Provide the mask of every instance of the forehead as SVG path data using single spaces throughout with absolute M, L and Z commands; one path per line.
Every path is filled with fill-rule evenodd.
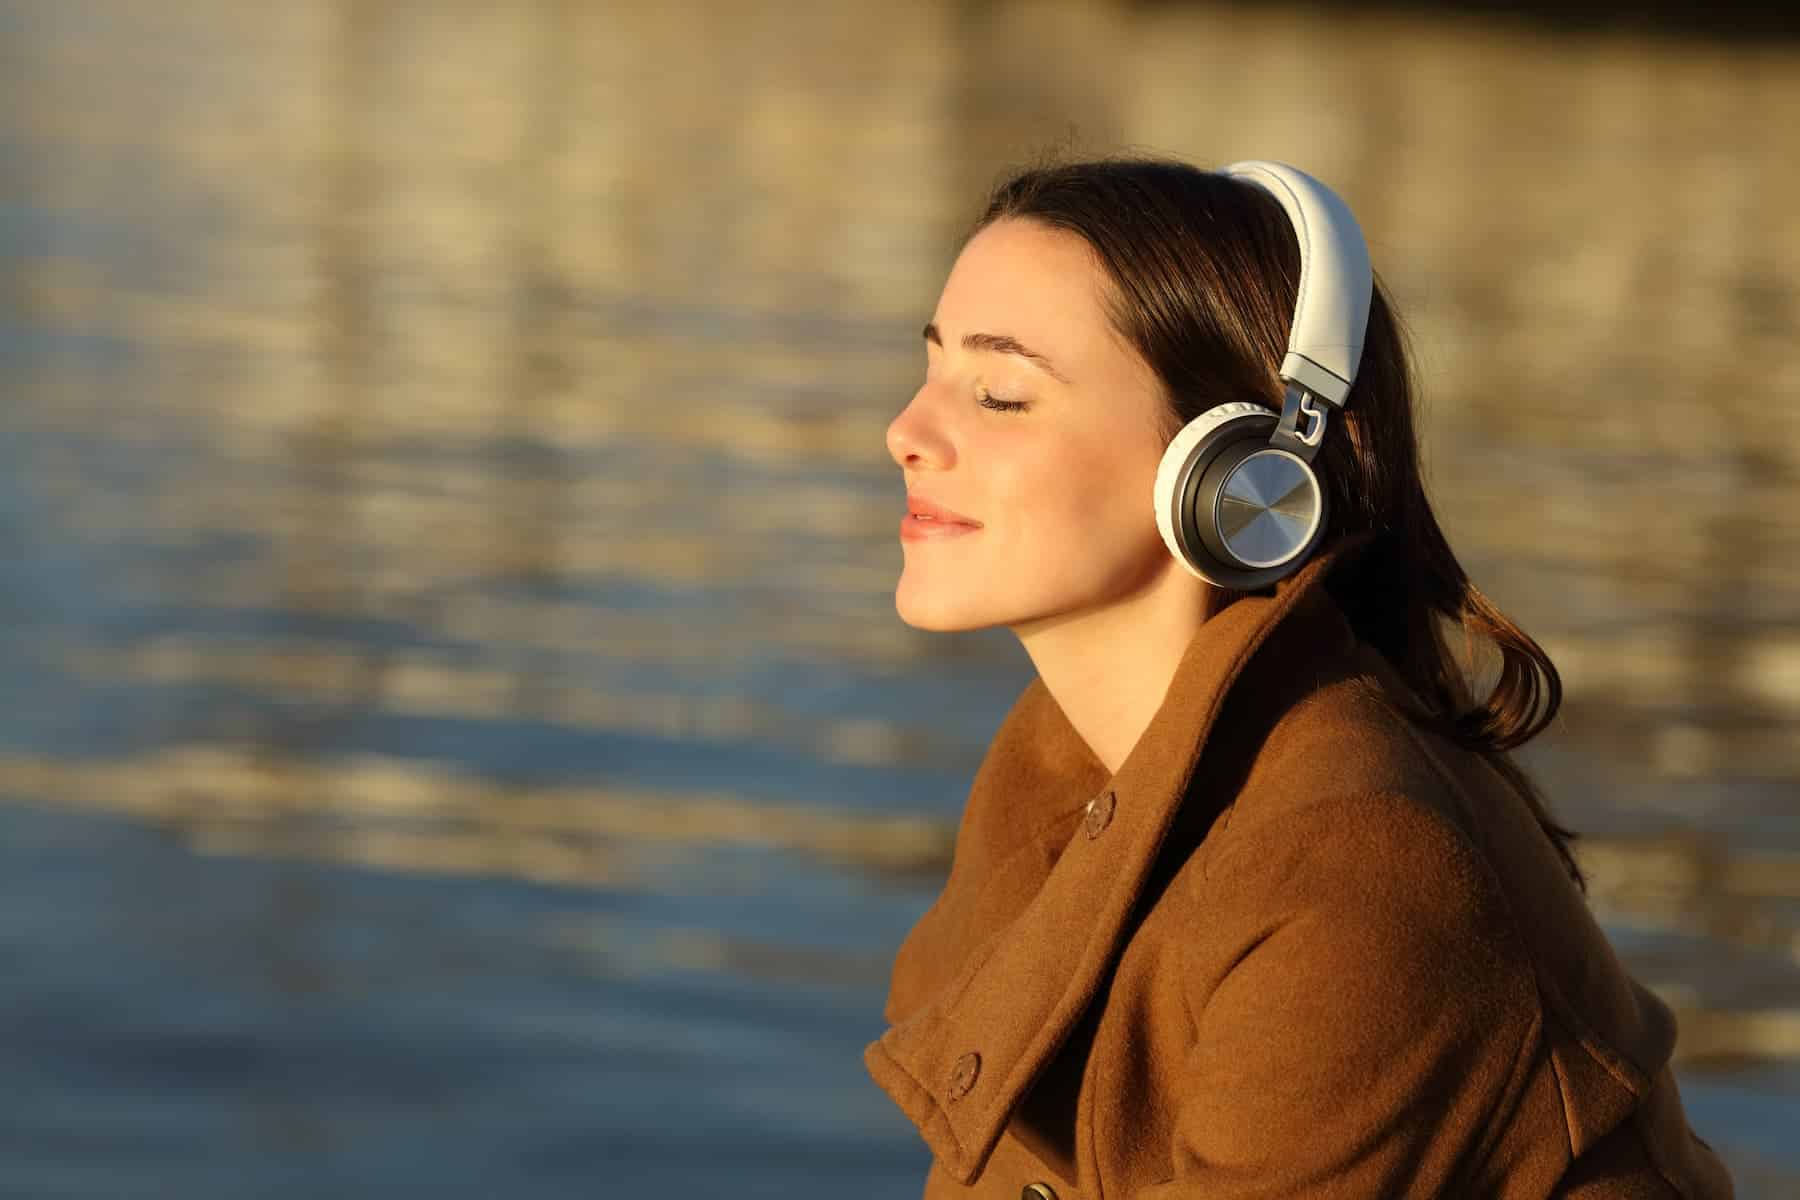
M 1012 218 L 984 226 L 964 247 L 947 278 L 934 319 L 948 340 L 970 332 L 1007 334 L 1045 353 L 1071 371 L 1078 371 L 1080 359 L 1104 353 L 1113 336 L 1101 303 L 1105 292 L 1105 274 L 1086 242 L 1076 234 Z

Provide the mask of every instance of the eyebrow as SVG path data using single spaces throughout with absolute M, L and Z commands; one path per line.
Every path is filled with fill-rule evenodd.
M 975 332 L 967 334 L 961 339 L 963 347 L 971 350 L 1010 354 L 1025 358 L 1054 378 L 1066 384 L 1070 382 L 1047 357 L 1027 347 L 1016 339 L 1007 335 Z M 926 341 L 942 346 L 942 340 L 934 322 L 928 322 L 921 332 Z

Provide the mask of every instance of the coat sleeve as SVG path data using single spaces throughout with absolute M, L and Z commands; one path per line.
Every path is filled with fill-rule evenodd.
M 1173 1106 L 1174 1177 L 1139 1193 L 1137 1200 L 1303 1198 L 1420 1198 L 1466 1194 L 1466 1181 L 1487 1147 L 1483 1139 L 1510 1109 L 1541 1036 L 1541 1010 L 1531 966 L 1489 867 L 1449 823 L 1405 796 L 1383 794 L 1324 799 L 1230 836 L 1200 882 L 1220 922 L 1196 941 L 1188 979 L 1196 1035 Z

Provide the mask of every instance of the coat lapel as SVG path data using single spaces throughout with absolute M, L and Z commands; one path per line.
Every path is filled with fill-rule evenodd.
M 1093 1000 L 1128 930 L 1128 923 L 1229 691 L 1251 657 L 1287 615 L 1304 604 L 1330 604 L 1321 584 L 1333 567 L 1354 557 L 1373 536 L 1362 532 L 1316 555 L 1267 595 L 1245 595 L 1205 622 L 1186 648 L 1161 706 L 1117 773 L 1110 776 L 1071 726 L 1039 678 L 1035 677 L 993 738 L 968 800 L 971 811 L 1016 811 L 1024 824 L 1029 809 L 1088 797 L 1093 802 L 1037 891 L 1018 914 L 974 949 L 946 984 L 908 1010 L 863 1055 L 868 1072 L 912 1120 L 942 1166 L 957 1181 L 967 1185 L 981 1172 L 1015 1108 Z M 982 887 L 981 867 L 952 873 L 950 887 Z

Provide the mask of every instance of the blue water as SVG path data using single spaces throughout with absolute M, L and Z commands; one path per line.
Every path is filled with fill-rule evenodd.
M 671 925 L 732 915 L 733 934 L 856 946 L 870 962 L 924 896 L 787 862 L 761 868 L 787 883 L 730 903 L 673 893 L 664 900 L 492 878 L 458 879 L 189 852 L 155 830 L 113 817 L 17 803 L 0 806 L 0 949 L 12 983 L 0 995 L 0 1059 L 8 1084 L 0 1130 L 0 1193 L 22 1196 L 702 1195 L 726 1180 L 753 1195 L 915 1195 L 927 1161 L 922 1143 L 862 1074 L 860 1048 L 881 1031 L 876 979 L 771 978 L 665 966 L 629 947 Z M 546 936 L 571 923 L 606 935 L 599 946 Z

